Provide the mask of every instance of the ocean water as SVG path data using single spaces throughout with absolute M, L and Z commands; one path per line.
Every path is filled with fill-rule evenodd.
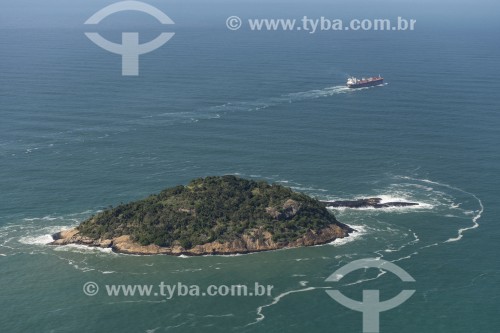
M 414 277 L 415 295 L 398 308 L 381 314 L 380 332 L 497 332 L 500 326 L 500 280 L 498 206 L 500 159 L 499 46 L 495 32 L 467 33 L 420 31 L 409 33 L 352 33 L 326 34 L 230 32 L 219 27 L 212 30 L 181 28 L 166 46 L 141 58 L 140 77 L 121 77 L 120 58 L 93 46 L 78 29 L 13 28 L 0 35 L 0 332 L 362 332 L 362 314 L 343 307 L 325 294 L 325 288 L 336 288 L 358 301 L 364 289 L 380 289 L 382 299 L 389 299 L 407 287 L 392 275 L 374 269 L 354 272 L 336 284 L 323 281 L 338 268 L 358 258 L 379 258 L 396 263 Z M 77 246 L 49 247 L 50 234 L 73 226 L 107 206 L 138 199 L 196 177 L 225 174 L 276 182 L 321 199 L 348 199 L 371 196 L 420 202 L 420 207 L 401 209 L 333 210 L 338 219 L 358 230 L 351 237 L 328 245 L 237 256 L 184 258 L 164 256 L 130 256 Z M 273 295 L 260 297 L 130 297 L 105 295 L 104 284 L 158 284 L 162 281 L 173 284 L 273 284 Z M 343 87 L 347 75 L 380 75 L 386 77 L 384 86 L 353 90 Z M 100 294 L 89 298 L 81 289 L 89 280 L 101 286 Z

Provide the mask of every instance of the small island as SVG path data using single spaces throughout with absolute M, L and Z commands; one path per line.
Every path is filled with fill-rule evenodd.
M 346 237 L 355 230 L 336 220 L 335 216 L 320 201 L 281 185 L 254 181 L 228 175 L 195 179 L 187 185 L 170 188 L 142 200 L 121 205 L 101 212 L 84 221 L 76 228 L 60 232 L 54 235 L 52 245 L 80 244 L 111 249 L 116 252 L 130 254 L 208 255 L 239 254 L 296 247 L 326 244 L 338 238 Z

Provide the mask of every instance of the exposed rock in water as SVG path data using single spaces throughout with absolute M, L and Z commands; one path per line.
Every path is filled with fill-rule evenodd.
M 352 200 L 330 201 L 320 201 L 327 207 L 338 208 L 342 207 L 351 208 L 370 208 L 368 207 L 377 208 L 403 207 L 420 205 L 418 203 L 408 202 L 386 202 L 382 203 L 382 198 L 364 198 L 362 199 Z

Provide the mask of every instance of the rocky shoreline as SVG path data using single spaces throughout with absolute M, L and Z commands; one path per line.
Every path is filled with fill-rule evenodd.
M 340 226 L 333 224 L 325 228 L 321 229 L 316 232 L 312 231 L 308 232 L 298 239 L 294 241 L 286 243 L 277 243 L 272 240 L 272 234 L 268 232 L 259 229 L 251 230 L 239 238 L 232 241 L 223 243 L 217 242 L 213 242 L 195 246 L 189 249 L 185 249 L 179 245 L 175 245 L 171 247 L 161 247 L 157 245 L 151 245 L 143 246 L 133 241 L 129 235 L 125 235 L 111 239 L 93 239 L 79 234 L 78 228 L 62 231 L 52 235 L 54 241 L 49 244 L 58 246 L 74 244 L 85 245 L 90 247 L 111 248 L 113 252 L 125 254 L 146 255 L 152 255 L 161 254 L 179 256 L 184 255 L 188 256 L 221 255 L 244 254 L 289 248 L 320 245 L 329 243 L 339 238 L 348 237 L 350 233 L 356 231 L 345 225 Z

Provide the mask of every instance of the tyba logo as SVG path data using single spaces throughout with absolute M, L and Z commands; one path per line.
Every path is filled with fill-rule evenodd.
M 100 47 L 108 51 L 122 56 L 122 75 L 127 76 L 135 76 L 139 75 L 139 55 L 145 54 L 153 51 L 161 47 L 173 37 L 175 33 L 166 32 L 161 34 L 155 39 L 149 42 L 143 44 L 139 44 L 139 32 L 122 32 L 122 44 L 117 44 L 103 38 L 99 33 L 88 32 L 84 34 L 93 42 Z M 93 25 L 99 24 L 105 18 L 113 14 L 124 11 L 136 11 L 145 13 L 150 15 L 157 19 L 162 24 L 174 24 L 174 22 L 164 13 L 158 9 L 148 4 L 137 1 L 123 1 L 108 6 L 100 10 L 89 18 L 84 24 Z
M 415 290 L 403 290 L 396 296 L 390 300 L 380 301 L 380 290 L 363 290 L 363 300 L 360 302 L 347 297 L 337 290 L 327 290 L 326 292 L 329 296 L 342 305 L 353 310 L 363 312 L 363 332 L 378 333 L 380 328 L 379 321 L 380 313 L 394 308 L 400 305 L 410 298 L 414 294 Z M 327 278 L 325 282 L 339 282 L 343 277 L 351 272 L 361 269 L 372 268 L 376 268 L 391 272 L 400 278 L 403 282 L 416 282 L 408 273 L 398 266 L 390 262 L 380 259 L 367 258 L 354 261 L 340 268 Z

